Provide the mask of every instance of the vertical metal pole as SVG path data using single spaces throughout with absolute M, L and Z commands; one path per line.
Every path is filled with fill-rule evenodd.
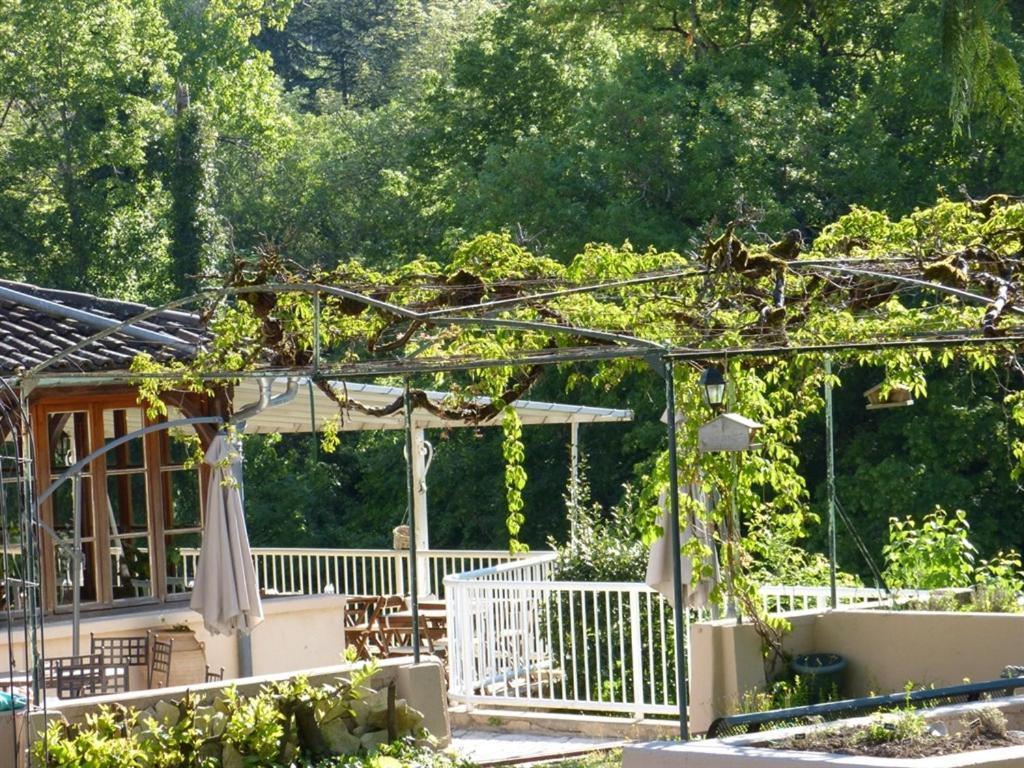
M 80 474 L 75 476 L 73 513 L 74 534 L 73 539 L 73 549 L 71 558 L 73 578 L 72 577 L 73 621 L 72 655 L 76 656 L 80 655 L 80 621 L 82 548 L 81 533 L 82 499 L 83 490 L 81 476 Z
M 312 451 L 314 463 L 318 462 L 318 445 L 319 439 L 317 429 L 317 421 L 315 405 L 314 383 L 312 378 L 307 380 L 307 386 L 309 395 L 309 399 L 311 426 L 312 444 L 313 451 Z
M 404 382 L 405 445 L 407 469 L 407 491 L 408 517 L 410 525 L 409 549 L 410 599 L 411 604 L 414 663 L 420 664 L 420 635 L 418 619 L 418 588 L 417 565 L 416 522 L 414 510 L 416 488 L 413 475 L 414 445 L 412 419 L 412 405 L 408 377 Z
M 680 738 L 684 741 L 688 740 L 688 709 L 684 613 L 687 609 L 683 601 L 683 591 L 681 567 L 681 553 L 676 429 L 673 362 L 665 357 L 664 363 L 666 394 L 669 464 L 669 491 L 670 505 L 669 514 L 671 549 L 673 556 L 673 580 L 675 653 L 677 696 L 679 711 Z
M 315 291 L 313 297 L 313 337 L 312 341 L 313 353 L 313 358 L 312 362 L 314 377 L 319 371 L 319 365 L 321 353 L 320 325 L 321 307 L 321 300 L 319 291 Z
M 577 511 L 579 503 L 579 464 L 578 423 L 574 421 L 570 424 L 570 497 L 572 509 L 572 515 L 570 519 L 571 528 L 570 532 L 571 540 L 575 542 L 577 537 Z
M 831 356 L 826 354 L 824 358 L 824 365 L 826 377 L 824 388 L 826 427 L 827 494 L 828 528 L 831 606 L 834 610 L 837 606 L 837 587 L 836 580 L 837 564 L 836 541 L 836 522 L 834 450 L 834 425 L 831 376 L 832 378 Z

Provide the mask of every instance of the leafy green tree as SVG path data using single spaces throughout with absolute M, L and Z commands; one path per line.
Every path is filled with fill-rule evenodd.
M 170 213 L 171 245 L 170 251 L 172 280 L 180 296 L 194 294 L 201 285 L 200 275 L 214 273 L 222 264 L 224 245 L 221 224 L 215 208 L 216 200 L 216 174 L 214 162 L 214 137 L 202 105 L 194 105 L 177 115 L 173 134 L 173 156 L 170 166 L 167 183 L 172 200 Z
M 166 293 L 167 236 L 161 224 L 169 202 L 158 175 L 150 168 L 156 137 L 166 130 L 168 119 L 165 106 L 172 87 L 168 64 L 174 60 L 173 39 L 155 0 L 75 0 L 57 5 L 35 0 L 17 0 L 5 8 L 0 44 L 0 89 L 6 152 L 0 190 L 4 220 L 0 230 L 0 251 L 15 273 L 55 287 L 92 288 L 114 296 L 160 296 Z

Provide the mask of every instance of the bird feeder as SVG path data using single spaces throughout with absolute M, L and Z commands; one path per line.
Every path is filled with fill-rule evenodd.
M 763 425 L 750 419 L 735 413 L 725 413 L 700 427 L 699 432 L 699 449 L 704 452 L 718 452 L 741 451 L 760 448 L 760 444 L 756 442 L 757 436 Z
M 891 385 L 886 396 L 882 395 L 882 384 L 878 384 L 865 391 L 864 395 L 868 400 L 867 410 L 910 406 L 914 404 L 911 389 L 901 385 Z

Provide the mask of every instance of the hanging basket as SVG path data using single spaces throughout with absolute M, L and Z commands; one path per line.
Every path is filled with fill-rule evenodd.
M 410 529 L 408 525 L 401 525 L 393 528 L 393 549 L 398 550 L 405 550 L 409 548 L 410 540 Z

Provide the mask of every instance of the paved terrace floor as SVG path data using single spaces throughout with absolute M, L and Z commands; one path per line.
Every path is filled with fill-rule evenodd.
M 623 741 L 604 738 L 538 734 L 526 732 L 520 733 L 459 729 L 455 729 L 452 735 L 452 747 L 465 757 L 482 766 L 491 766 L 530 763 L 576 756 L 594 751 L 622 746 Z

